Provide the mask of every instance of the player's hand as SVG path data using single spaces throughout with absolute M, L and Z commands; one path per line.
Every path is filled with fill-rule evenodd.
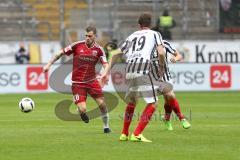
M 175 58 L 173 57 L 169 60 L 173 63 L 176 63 L 177 62 Z
M 50 67 L 50 65 L 48 64 L 44 66 L 43 69 L 44 74 L 45 73 L 49 71 Z
M 107 84 L 108 84 L 109 79 L 109 75 L 104 73 L 105 74 L 101 75 L 100 82 L 101 87 L 103 87 Z

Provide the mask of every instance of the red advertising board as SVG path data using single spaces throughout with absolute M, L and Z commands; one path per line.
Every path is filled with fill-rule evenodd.
M 42 67 L 27 67 L 26 76 L 26 82 L 27 90 L 47 90 L 48 88 L 48 75 L 47 73 L 43 73 L 42 71 Z
M 232 84 L 232 77 L 231 66 L 225 65 L 214 65 L 210 67 L 210 82 L 211 88 L 230 88 Z

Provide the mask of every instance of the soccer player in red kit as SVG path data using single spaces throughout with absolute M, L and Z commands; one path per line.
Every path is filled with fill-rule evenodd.
M 80 41 L 73 43 L 62 50 L 52 58 L 48 64 L 44 66 L 43 71 L 46 72 L 50 69 L 51 65 L 56 61 L 62 56 L 65 55 L 70 56 L 68 55 L 73 55 L 73 60 L 72 83 L 72 91 L 74 98 L 75 104 L 77 105 L 79 113 L 81 118 L 85 123 L 89 123 L 89 119 L 86 113 L 86 104 L 87 94 L 90 94 L 93 99 L 95 100 L 99 107 L 102 114 L 102 119 L 104 124 L 103 129 L 104 127 L 104 133 L 108 133 L 111 131 L 109 127 L 109 119 L 108 112 L 102 91 L 102 87 L 96 77 L 96 72 L 95 67 L 99 59 L 105 69 L 108 65 L 104 50 L 95 42 L 96 36 L 96 32 L 97 32 L 95 27 L 90 26 L 86 28 L 86 37 L 84 41 Z

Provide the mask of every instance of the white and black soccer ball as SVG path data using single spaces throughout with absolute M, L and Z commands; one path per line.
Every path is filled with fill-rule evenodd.
M 34 101 L 30 98 L 26 98 L 28 97 L 24 98 L 19 102 L 19 107 L 22 112 L 26 113 L 30 112 L 35 108 Z

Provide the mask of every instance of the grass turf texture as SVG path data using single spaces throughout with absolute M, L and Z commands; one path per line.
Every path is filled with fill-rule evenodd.
M 89 125 L 79 121 L 64 121 L 60 120 L 55 116 L 54 109 L 56 103 L 63 99 L 72 99 L 71 95 L 53 94 L 12 94 L 0 95 L 0 159 L 3 160 L 41 160 L 52 159 L 65 160 L 80 159 L 84 160 L 89 159 L 101 159 L 108 160 L 120 159 L 149 160 L 155 159 L 174 160 L 201 160 L 205 159 L 232 160 L 240 159 L 239 155 L 240 149 L 240 140 L 239 136 L 240 130 L 240 96 L 239 92 L 190 92 L 185 93 L 179 92 L 177 96 L 183 112 L 188 118 L 190 115 L 190 107 L 192 112 L 191 129 L 186 130 L 181 127 L 179 121 L 173 121 L 174 131 L 166 131 L 162 121 L 159 120 L 159 115 L 156 113 L 154 118 L 145 130 L 144 135 L 154 143 L 144 143 L 118 142 L 122 126 L 122 117 L 125 107 L 124 103 L 120 101 L 118 107 L 113 110 L 110 114 L 111 118 L 110 124 L 113 132 L 110 134 L 103 134 L 102 125 L 102 120 L 99 118 L 90 121 Z M 30 113 L 22 113 L 18 108 L 18 101 L 24 97 L 31 97 L 35 102 L 36 107 L 34 111 Z M 90 97 L 88 100 L 88 109 L 94 108 L 95 104 Z M 144 106 L 142 100 L 137 108 L 136 113 L 140 112 Z M 162 97 L 158 107 L 158 111 L 162 112 L 163 108 L 162 106 L 163 102 Z M 137 122 L 137 115 L 131 126 L 132 132 Z M 72 105 L 72 112 L 76 112 L 74 105 Z

